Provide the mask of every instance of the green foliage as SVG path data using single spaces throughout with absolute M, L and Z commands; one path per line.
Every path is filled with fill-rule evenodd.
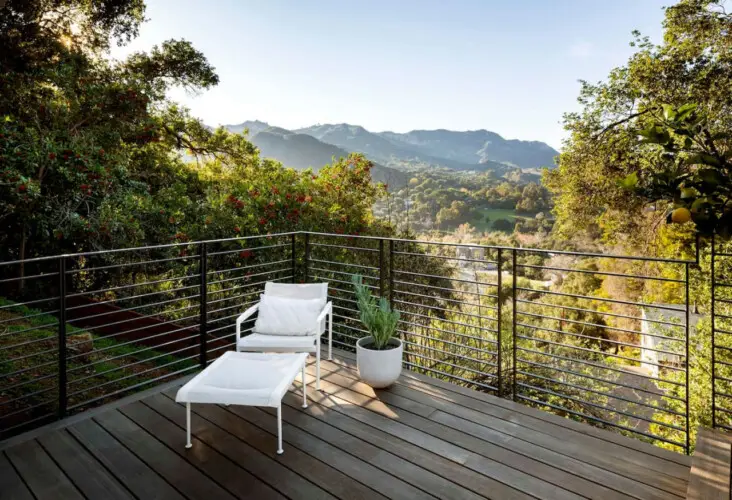
M 388 301 L 384 296 L 378 299 L 372 295 L 371 290 L 363 284 L 363 277 L 359 275 L 353 275 L 352 279 L 360 315 L 360 320 L 370 333 L 373 340 L 373 345 L 376 350 L 383 350 L 388 348 L 389 340 L 395 335 L 400 316 L 399 311 L 392 310 Z
M 639 132 L 645 144 L 655 145 L 658 153 L 650 167 L 627 175 L 621 182 L 622 187 L 633 190 L 652 203 L 662 202 L 673 209 L 683 207 L 690 210 L 692 219 L 701 232 L 706 234 L 717 233 L 728 237 L 732 231 L 732 207 L 728 207 L 732 193 L 732 152 L 725 140 L 728 134 L 712 134 L 707 118 L 697 111 L 697 104 L 688 104 L 678 108 L 663 104 L 663 113 L 660 119 Z
M 491 220 L 500 217 L 516 217 L 516 210 L 529 216 L 552 207 L 547 190 L 536 183 L 526 181 L 537 177 L 531 175 L 521 176 L 514 180 L 496 177 L 493 172 L 481 173 L 466 173 L 434 168 L 411 169 L 420 176 L 411 178 L 408 187 L 392 192 L 389 197 L 375 206 L 375 214 L 395 224 L 397 228 L 406 228 L 409 221 L 409 229 L 420 231 L 436 229 L 444 231 L 453 231 L 462 224 L 468 223 L 474 226 L 480 231 L 490 231 L 490 221 L 486 222 L 484 215 L 489 215 Z
M 317 173 L 287 169 L 276 162 L 260 158 L 257 148 L 244 136 L 210 128 L 165 97 L 173 86 L 199 92 L 217 84 L 218 78 L 207 59 L 186 40 L 167 40 L 145 53 L 138 51 L 119 63 L 108 56 L 110 35 L 121 44 L 136 36 L 145 6 L 140 0 L 101 1 L 66 0 L 62 2 L 3 2 L 0 12 L 0 136 L 0 216 L 5 230 L 0 233 L 0 259 L 24 259 L 43 255 L 238 236 L 303 229 L 345 233 L 363 233 L 376 225 L 370 208 L 386 189 L 371 182 L 374 165 L 358 154 L 335 159 Z
M 658 211 L 642 212 L 650 197 L 627 190 L 634 185 L 634 172 L 643 189 L 666 183 L 663 199 L 676 204 L 682 182 L 696 184 L 710 180 L 680 178 L 682 174 L 711 169 L 730 177 L 721 160 L 729 166 L 730 137 L 730 114 L 732 105 L 732 46 L 729 42 L 732 19 L 725 11 L 722 1 L 704 0 L 683 0 L 665 10 L 663 43 L 655 46 L 636 32 L 634 44 L 638 49 L 625 66 L 614 69 L 605 81 L 595 84 L 583 82 L 579 98 L 581 112 L 565 114 L 565 127 L 570 135 L 563 148 L 558 169 L 546 172 L 544 181 L 555 196 L 557 223 L 565 235 L 576 235 L 578 230 L 598 228 L 609 242 L 629 237 L 640 244 L 654 239 L 654 230 L 665 215 L 665 206 Z M 697 217 L 702 226 L 709 227 L 705 218 L 723 217 L 718 208 L 710 208 L 702 200 Z M 719 193 L 707 189 L 693 200 L 706 198 L 709 192 L 715 199 Z M 713 198 L 707 202 L 716 205 Z
M 492 226 L 494 230 L 499 231 L 509 232 L 513 231 L 515 224 L 507 219 L 498 219 L 492 222 Z

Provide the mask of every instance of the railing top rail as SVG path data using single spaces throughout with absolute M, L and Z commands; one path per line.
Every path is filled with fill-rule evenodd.
M 586 252 L 567 251 L 548 249 L 487 245 L 468 243 L 457 243 L 376 236 L 342 234 L 307 231 L 293 231 L 280 233 L 236 237 L 165 244 L 102 250 L 38 257 L 27 259 L 0 262 L 0 266 L 47 261 L 60 258 L 69 258 L 137 251 L 216 243 L 288 236 L 300 234 L 308 234 L 314 236 L 319 236 L 380 241 L 379 240 L 430 245 L 472 248 L 479 248 L 491 250 L 503 250 L 530 253 L 540 253 L 556 255 L 568 255 L 584 257 L 606 258 L 677 264 L 696 264 L 696 260 L 679 259 Z
M 263 238 L 271 238 L 304 233 L 301 231 L 294 231 L 292 232 L 278 233 L 227 238 L 194 241 L 156 245 L 122 248 L 92 251 L 39 257 L 10 261 L 0 262 L 0 266 L 4 266 L 23 263 L 25 264 L 29 263 L 52 260 L 60 258 L 71 258 L 133 251 L 157 249 L 196 245 L 256 239 Z
M 543 253 L 561 255 L 571 255 L 587 257 L 610 258 L 619 259 L 670 263 L 685 264 L 697 264 L 696 260 L 662 258 L 658 257 L 636 256 L 586 252 L 565 251 L 549 249 L 515 247 L 505 246 L 486 245 L 471 243 L 463 243 L 441 242 L 377 236 L 355 235 L 306 231 L 301 231 L 298 233 L 307 233 L 311 235 L 319 236 L 375 240 L 381 240 L 422 244 L 472 248 L 478 248 L 494 250 L 503 250 L 533 253 Z

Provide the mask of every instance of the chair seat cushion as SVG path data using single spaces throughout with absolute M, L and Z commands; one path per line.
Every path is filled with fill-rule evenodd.
M 239 350 L 250 351 L 289 352 L 315 352 L 317 343 L 317 337 L 313 336 L 294 336 L 272 335 L 253 333 L 240 339 L 237 346 Z

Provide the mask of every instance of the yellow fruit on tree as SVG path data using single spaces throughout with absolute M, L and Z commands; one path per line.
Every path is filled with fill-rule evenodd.
M 691 212 L 686 207 L 681 207 L 674 210 L 671 214 L 671 218 L 672 222 L 677 223 L 685 223 L 691 220 Z

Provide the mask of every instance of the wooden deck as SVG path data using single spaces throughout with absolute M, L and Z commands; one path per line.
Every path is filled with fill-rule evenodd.
M 303 410 L 296 389 L 285 397 L 283 408 L 284 455 L 276 456 L 276 417 L 273 409 L 193 405 L 193 449 L 185 450 L 185 409 L 173 401 L 177 386 L 168 386 L 74 418 L 0 443 L 0 499 L 115 499 L 120 498 L 159 499 L 326 499 L 396 498 L 401 499 L 509 499 L 528 498 L 567 499 L 590 498 L 685 499 L 691 460 L 687 457 L 518 404 L 408 372 L 391 389 L 377 392 L 359 382 L 348 355 L 340 352 L 338 361 L 323 363 L 322 393 L 309 388 L 310 408 Z

